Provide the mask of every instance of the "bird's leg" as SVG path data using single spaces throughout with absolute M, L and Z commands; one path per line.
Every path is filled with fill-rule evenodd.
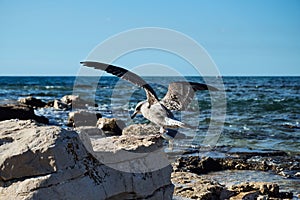
M 168 149 L 171 151 L 173 151 L 173 146 L 174 138 L 173 138 L 167 134 L 168 130 L 164 129 L 164 127 L 161 127 L 160 129 L 160 133 L 162 137 L 168 141 Z
M 167 131 L 163 128 L 165 127 L 160 127 L 160 134 L 164 135 L 163 134 Z
M 169 145 L 168 147 L 170 151 L 173 151 L 174 141 L 175 140 L 171 139 L 167 141 L 169 142 Z
M 159 137 L 163 137 L 163 136 L 166 131 L 163 127 L 160 127 L 159 133 L 155 134 Z

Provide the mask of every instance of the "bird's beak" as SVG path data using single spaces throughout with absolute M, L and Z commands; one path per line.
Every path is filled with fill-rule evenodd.
M 131 116 L 131 119 L 133 119 L 138 113 L 136 110 Z

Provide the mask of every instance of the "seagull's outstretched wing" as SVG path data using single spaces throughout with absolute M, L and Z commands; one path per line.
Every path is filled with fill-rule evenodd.
M 218 91 L 218 89 L 214 87 L 205 84 L 193 82 L 187 82 L 181 81 L 183 82 L 173 82 L 169 84 L 168 91 L 164 98 L 160 101 L 166 107 L 171 110 L 185 110 L 194 97 L 194 92 L 200 90 L 205 90 Z
M 108 64 L 91 61 L 82 61 L 84 62 L 79 62 L 84 66 L 91 67 L 97 69 L 102 70 L 128 81 L 136 85 L 145 89 L 147 97 L 147 99 L 150 105 L 151 105 L 159 100 L 158 99 L 157 96 L 152 87 L 139 76 L 138 75 L 123 68 L 115 66 Z

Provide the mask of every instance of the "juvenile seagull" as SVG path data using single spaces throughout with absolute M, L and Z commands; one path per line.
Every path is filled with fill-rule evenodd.
M 159 100 L 155 92 L 151 86 L 139 76 L 136 74 L 123 68 L 108 64 L 91 61 L 79 62 L 84 66 L 91 67 L 97 69 L 102 70 L 128 81 L 144 89 L 147 96 L 147 100 L 140 102 L 136 105 L 134 113 L 131 117 L 133 119 L 140 112 L 145 118 L 159 126 L 161 134 L 165 133 L 165 128 L 175 129 L 180 127 L 187 128 L 192 128 L 191 126 L 179 121 L 174 118 L 174 116 L 170 110 L 185 110 L 193 98 L 194 94 L 194 91 L 201 90 L 208 90 L 217 91 L 218 89 L 214 87 L 205 84 L 192 82 L 173 82 L 169 84 L 168 91 L 163 99 Z

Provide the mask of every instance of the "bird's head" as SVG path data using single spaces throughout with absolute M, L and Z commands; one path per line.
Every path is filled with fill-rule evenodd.
M 134 113 L 131 115 L 131 119 L 132 119 L 139 113 L 141 113 L 141 109 L 144 104 L 148 102 L 147 101 L 143 101 L 141 102 L 140 102 L 136 105 Z

